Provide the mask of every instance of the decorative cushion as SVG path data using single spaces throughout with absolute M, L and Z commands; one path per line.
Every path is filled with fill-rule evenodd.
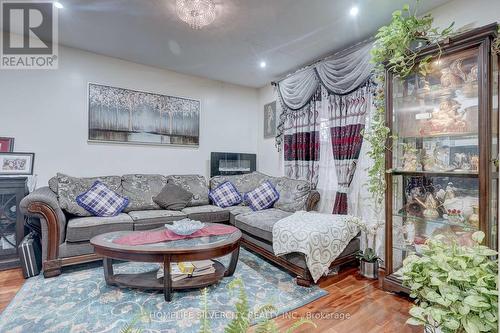
M 249 205 L 252 210 L 257 211 L 272 207 L 275 202 L 279 199 L 279 194 L 273 185 L 270 181 L 265 181 L 254 190 L 246 193 L 245 196 L 245 202 Z
M 153 201 L 157 204 L 162 208 L 168 210 L 172 210 L 179 211 L 185 208 L 190 201 L 193 197 L 192 193 L 179 186 L 172 183 L 167 183 L 163 188 L 159 194 L 153 197 Z
M 142 210 L 157 210 L 162 208 L 153 201 L 153 197 L 159 194 L 163 188 L 167 183 L 167 177 L 157 174 L 128 174 L 121 177 L 122 185 L 122 190 L 121 194 L 129 198 L 129 204 L 124 211 L 127 212 Z
M 113 191 L 120 194 L 121 184 L 121 177 L 117 176 L 109 176 L 86 178 L 81 178 L 73 177 L 59 173 L 57 175 L 58 182 L 57 187 L 58 201 L 61 209 L 71 214 L 84 217 L 87 216 L 93 216 L 76 202 L 76 197 L 80 194 L 88 190 L 96 181 L 100 181 Z
M 306 203 L 312 187 L 310 182 L 304 180 L 300 180 L 292 179 L 286 177 L 282 177 L 269 180 L 274 184 L 276 189 L 280 196 L 279 200 L 274 204 L 274 208 L 275 208 L 290 212 L 294 212 L 306 209 Z
M 111 217 L 120 214 L 129 203 L 129 199 L 120 195 L 109 189 L 106 185 L 99 181 L 96 181 L 92 187 L 87 191 L 77 196 L 76 199 L 77 203 L 95 216 L 104 217 Z
M 258 187 L 263 181 L 272 179 L 273 177 L 268 176 L 264 174 L 257 172 L 247 173 L 249 174 L 235 175 L 224 175 L 212 177 L 210 180 L 210 186 L 212 190 L 216 188 L 222 184 L 228 181 L 232 183 L 239 193 L 243 195 L 247 192 L 251 191 Z
M 187 206 L 188 207 L 194 206 L 209 205 L 208 191 L 209 192 L 207 184 L 205 177 L 198 175 L 173 175 L 167 177 L 169 183 L 173 183 L 179 186 L 192 193 L 193 197 L 191 201 Z
M 216 188 L 209 192 L 209 196 L 213 203 L 219 207 L 224 208 L 236 205 L 242 202 L 242 198 L 240 194 L 232 183 L 227 181 L 220 185 Z

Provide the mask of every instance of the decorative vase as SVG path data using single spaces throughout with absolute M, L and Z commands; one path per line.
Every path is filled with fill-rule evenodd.
M 430 43 L 428 39 L 427 38 L 419 37 L 421 38 L 416 38 L 410 42 L 409 48 L 413 51 L 415 51 L 429 44 Z
M 362 260 L 360 260 L 360 272 L 362 276 L 367 278 L 370 279 L 378 279 L 378 273 L 379 265 L 378 261 L 373 262 L 369 262 Z
M 479 228 L 479 206 L 477 205 L 473 205 L 472 208 L 473 212 L 472 213 L 469 217 L 468 219 L 468 223 L 472 226 L 476 228 Z

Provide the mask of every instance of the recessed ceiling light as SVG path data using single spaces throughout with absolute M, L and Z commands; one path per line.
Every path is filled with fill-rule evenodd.
M 60 9 L 64 8 L 63 4 L 59 2 L 55 2 L 53 3 L 56 8 Z
M 350 15 L 354 17 L 358 15 L 359 11 L 359 8 L 357 6 L 353 6 L 350 10 Z
M 266 68 L 267 64 L 265 61 L 261 61 L 259 65 L 261 69 L 262 68 Z

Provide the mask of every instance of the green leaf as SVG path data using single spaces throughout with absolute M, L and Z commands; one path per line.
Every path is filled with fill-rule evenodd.
M 417 326 L 421 326 L 426 324 L 426 322 L 412 317 L 413 318 L 409 318 L 406 322 L 408 325 Z
M 472 240 L 479 244 L 482 243 L 482 242 L 485 237 L 485 233 L 481 231 L 477 231 L 472 234 Z
M 489 309 L 491 306 L 488 301 L 486 297 L 474 295 L 469 295 L 471 296 L 467 296 L 464 300 L 463 303 L 471 307 Z

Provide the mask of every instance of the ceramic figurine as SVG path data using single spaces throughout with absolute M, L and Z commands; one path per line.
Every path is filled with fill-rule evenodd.
M 413 221 L 414 220 L 409 219 L 403 226 L 403 237 L 406 244 L 407 245 L 412 245 L 414 244 L 415 236 L 415 225 Z
M 441 70 L 442 75 L 440 79 L 442 88 L 453 88 L 459 86 L 462 82 L 461 78 L 453 73 L 452 73 L 451 69 L 447 68 L 445 68 Z
M 439 218 L 439 214 L 438 210 L 439 204 L 432 194 L 428 193 L 424 203 L 422 203 L 419 201 L 424 208 L 423 215 L 424 218 L 428 220 L 433 220 Z
M 477 205 L 472 205 L 473 213 L 469 216 L 468 221 L 469 224 L 474 227 L 479 229 L 479 206 Z
M 470 170 L 471 168 L 471 166 L 469 162 L 469 157 L 464 153 L 455 153 L 454 156 L 454 161 L 453 165 L 459 170 Z
M 472 155 L 470 158 L 470 170 L 473 171 L 479 171 L 479 156 L 477 155 Z
M 449 132 L 463 132 L 466 126 L 465 122 L 462 115 L 458 112 L 461 108 L 461 104 L 455 100 L 451 99 L 446 99 L 440 103 L 439 108 L 436 108 L 432 113 L 432 118 L 425 122 L 425 126 L 420 129 L 421 134 L 425 135 L 426 134 Z
M 449 200 L 455 198 L 455 189 L 452 182 L 449 182 L 446 188 L 445 193 L 446 191 L 444 199 L 447 200 Z
M 403 170 L 406 171 L 416 171 L 418 162 L 417 159 L 417 154 L 415 150 L 413 149 L 405 149 L 403 156 Z
M 477 81 L 478 77 L 478 67 L 477 65 L 473 65 L 471 68 L 470 72 L 468 75 L 467 73 L 466 82 L 473 82 Z

